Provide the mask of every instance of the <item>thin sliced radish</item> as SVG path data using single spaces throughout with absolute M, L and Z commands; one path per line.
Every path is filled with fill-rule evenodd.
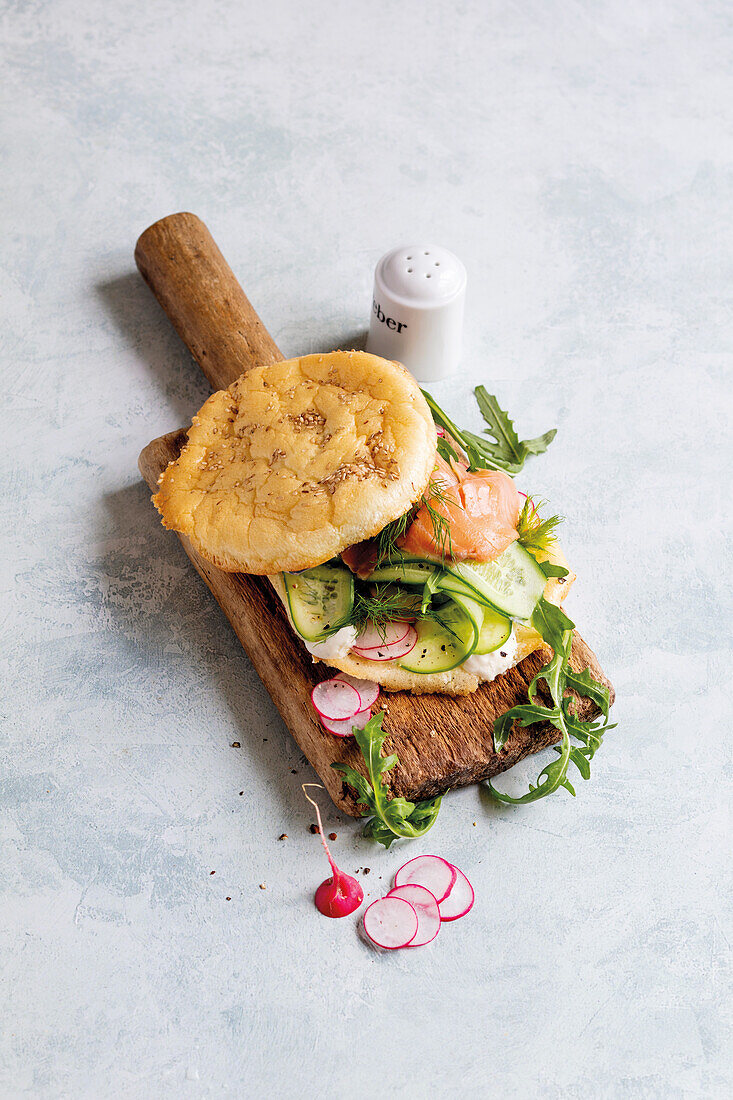
M 457 869 L 451 864 L 440 857 L 432 855 L 422 855 L 414 858 L 400 868 L 394 876 L 394 887 L 410 884 L 416 884 L 424 887 L 432 893 L 439 905 L 449 894 L 457 878 Z
M 334 721 L 346 720 L 356 714 L 365 707 L 358 690 L 352 685 L 338 679 L 334 678 L 318 683 L 312 690 L 311 697 L 313 705 L 321 717 Z
M 364 650 L 375 649 L 382 649 L 401 641 L 407 634 L 410 627 L 409 623 L 405 621 L 395 621 L 387 623 L 380 631 L 373 623 L 368 622 L 358 634 L 353 648 Z
M 409 946 L 417 935 L 419 923 L 416 911 L 412 904 L 401 898 L 389 896 L 376 900 L 367 909 L 363 918 L 363 925 L 365 933 L 374 944 L 385 949 L 392 950 Z
M 440 929 L 441 919 L 439 907 L 434 895 L 424 887 L 417 884 L 407 884 L 392 889 L 387 896 L 401 898 L 409 902 L 414 908 L 418 918 L 418 928 L 416 936 L 410 943 L 410 947 L 422 946 L 431 942 L 437 935 Z
M 467 914 L 474 904 L 474 891 L 468 879 L 460 869 L 452 867 L 456 874 L 456 879 L 449 893 L 439 904 L 440 917 L 443 922 L 453 921 Z
M 361 711 L 347 719 L 342 721 L 334 721 L 321 717 L 320 720 L 325 729 L 336 736 L 344 737 L 353 736 L 353 726 L 363 730 L 371 716 L 371 708 L 369 707 Z
M 347 673 L 339 673 L 335 679 L 344 681 L 352 686 L 359 693 L 362 703 L 362 709 L 372 706 L 376 701 L 379 696 L 380 690 L 379 685 L 373 681 L 354 677 Z
M 398 642 L 388 646 L 364 650 L 356 646 L 352 646 L 353 652 L 364 659 L 377 662 L 395 660 L 403 657 L 410 653 L 417 643 L 418 636 L 414 627 L 409 626 L 407 634 Z

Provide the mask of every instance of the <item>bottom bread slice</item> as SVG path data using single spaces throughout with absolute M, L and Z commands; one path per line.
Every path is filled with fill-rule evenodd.
M 326 665 L 359 678 L 368 679 L 378 683 L 387 691 L 408 691 L 415 695 L 441 693 L 458 696 L 471 694 L 477 690 L 482 682 L 476 675 L 465 670 L 460 666 L 446 672 L 419 674 L 402 669 L 392 662 L 381 662 L 369 661 L 352 652 L 344 656 L 324 659 L 313 656 L 314 664 L 322 660 Z M 533 628 L 516 624 L 514 628 L 517 641 L 517 654 L 511 667 L 516 667 L 524 659 L 544 645 L 540 636 Z M 558 605 L 563 602 L 575 578 L 575 573 L 569 572 L 567 578 L 549 578 L 544 594 L 546 599 Z M 268 578 L 281 601 L 290 619 L 285 585 L 281 574 L 274 574 Z M 559 546 L 555 545 L 544 557 L 556 564 L 570 568 Z M 298 636 L 300 643 L 305 644 Z

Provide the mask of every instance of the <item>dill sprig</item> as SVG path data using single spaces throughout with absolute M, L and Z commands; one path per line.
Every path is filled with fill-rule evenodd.
M 441 560 L 452 557 L 452 544 L 449 518 L 445 513 L 438 510 L 434 505 L 434 501 L 445 506 L 450 505 L 455 505 L 455 500 L 449 496 L 441 483 L 435 480 L 431 480 L 427 490 L 422 499 L 422 505 L 427 513 L 431 523 L 435 544 L 439 548 Z
M 517 527 L 520 542 L 526 549 L 547 552 L 556 541 L 556 529 L 563 521 L 563 517 L 556 515 L 541 520 L 538 508 L 544 506 L 545 501 L 535 502 L 527 495 L 519 519 Z
M 421 596 L 406 589 L 399 589 L 392 585 L 383 585 L 375 584 L 369 592 L 356 591 L 351 618 L 352 624 L 358 627 L 365 625 L 367 621 L 373 624 L 378 631 L 384 630 L 389 623 L 404 618 L 414 618 L 423 617 L 421 613 Z
M 421 508 L 425 508 L 431 523 L 435 542 L 442 560 L 452 557 L 452 545 L 449 518 L 435 507 L 434 502 L 445 505 L 456 504 L 438 480 L 431 479 L 423 495 L 408 512 L 386 525 L 377 537 L 377 557 L 375 569 L 384 564 L 390 564 L 402 556 L 398 543 L 407 533 Z
M 405 536 L 417 513 L 419 506 L 419 501 L 408 512 L 387 524 L 377 536 L 377 556 L 375 568 L 385 564 L 391 564 L 395 558 L 400 556 L 401 552 L 397 545 L 398 541 Z

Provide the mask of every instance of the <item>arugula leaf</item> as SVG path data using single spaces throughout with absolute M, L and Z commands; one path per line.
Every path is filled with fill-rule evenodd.
M 488 394 L 484 386 L 478 386 L 474 392 L 482 416 L 487 425 L 483 435 L 458 428 L 426 390 L 421 391 L 427 402 L 435 423 L 444 430 L 465 454 L 459 455 L 448 439 L 439 437 L 437 445 L 438 452 L 444 460 L 467 458 L 470 470 L 487 469 L 501 470 L 513 476 L 519 472 L 530 455 L 543 453 L 555 437 L 557 429 L 553 429 L 532 440 L 519 440 L 514 426 L 507 413 L 501 409 L 495 396 Z
M 569 570 L 562 566 L 552 563 L 548 560 L 543 561 L 537 561 L 537 565 L 544 574 L 546 578 L 563 578 L 569 575 Z
M 515 798 L 497 791 L 489 780 L 488 787 L 499 801 L 516 804 L 535 801 L 562 787 L 574 796 L 575 790 L 567 775 L 571 762 L 584 780 L 590 776 L 590 761 L 602 742 L 604 732 L 615 727 L 609 721 L 609 691 L 592 678 L 588 669 L 578 674 L 572 671 L 569 663 L 574 625 L 559 607 L 541 598 L 532 615 L 531 624 L 553 651 L 553 659 L 536 674 L 528 688 L 529 703 L 513 707 L 494 722 L 494 743 L 496 752 L 502 752 L 515 722 L 525 727 L 541 722 L 549 722 L 562 733 L 560 744 L 554 748 L 556 756 L 540 773 L 537 780 L 523 796 Z M 480 386 L 473 391 L 486 426 L 482 435 L 458 428 L 426 391 L 422 391 L 436 423 L 450 438 L 438 437 L 437 452 L 447 461 L 468 459 L 469 469 L 497 469 L 514 477 L 523 467 L 528 456 L 543 453 L 555 438 L 556 428 L 530 440 L 520 440 L 510 417 L 500 406 L 496 397 Z M 562 519 L 557 515 L 540 520 L 535 503 L 527 497 L 518 522 L 519 542 L 530 551 L 546 551 L 555 540 L 555 532 Z M 603 714 L 600 720 L 581 721 L 574 712 L 574 699 L 565 697 L 572 691 L 593 701 Z M 569 574 L 566 568 L 543 560 L 537 563 L 546 578 L 563 578 Z M 542 680 L 547 685 L 552 705 L 544 705 L 538 697 Z M 430 589 L 426 586 L 423 593 L 423 608 L 429 599 Z M 374 831 L 384 828 L 374 817 Z
M 349 765 L 337 763 L 331 765 L 357 793 L 359 802 L 366 806 L 373 816 L 365 825 L 364 834 L 376 840 L 387 848 L 398 838 L 414 839 L 423 835 L 433 826 L 440 808 L 441 797 L 415 804 L 402 797 L 387 798 L 384 777 L 399 761 L 395 754 L 385 757 L 381 755 L 383 743 L 387 735 L 382 726 L 384 712 L 380 711 L 372 716 L 363 730 L 353 727 L 353 734 L 367 766 L 369 781 Z
M 431 605 L 432 596 L 438 589 L 442 579 L 446 574 L 437 570 L 428 577 L 423 587 L 423 592 L 420 611 L 423 615 L 427 612 Z
M 562 716 L 560 711 L 531 704 L 523 704 L 510 709 L 498 718 L 494 725 L 494 743 L 496 752 L 500 752 L 506 743 L 515 721 L 518 721 L 521 726 L 526 727 L 541 721 L 549 721 L 558 728 L 561 728 Z
M 476 469 L 489 467 L 495 469 L 504 468 L 487 456 L 485 461 L 480 451 L 470 440 L 472 433 L 461 431 L 443 411 L 427 391 L 421 390 L 430 409 L 434 422 L 451 436 L 463 451 L 469 462 L 469 469 Z M 438 438 L 438 450 L 442 457 L 447 461 L 452 457 L 460 458 L 447 440 Z M 483 448 L 486 442 L 480 437 L 475 437 Z
M 565 653 L 566 647 L 569 643 L 566 634 L 574 628 L 574 624 L 557 605 L 546 600 L 543 595 L 538 602 L 531 619 L 532 625 L 537 632 L 553 649 L 556 655 L 560 652 Z
M 530 440 L 523 440 L 522 444 L 529 454 L 538 455 L 545 452 L 557 434 L 557 429 L 551 429 L 541 435 Z
M 484 442 L 485 447 L 491 448 L 492 457 L 506 468 L 510 466 L 518 470 L 522 468 L 527 457 L 531 454 L 537 455 L 543 453 L 555 437 L 557 429 L 553 429 L 534 439 L 520 441 L 513 424 L 507 413 L 501 409 L 495 396 L 488 394 L 484 386 L 477 386 L 474 392 L 483 418 L 487 425 L 483 433 L 493 438 L 493 443 Z
M 487 393 L 485 387 L 477 386 L 474 392 L 481 414 L 488 427 L 483 430 L 485 434 L 493 437 L 497 460 L 510 465 L 521 464 L 524 456 L 520 442 L 512 422 L 507 413 L 501 409 L 495 396 Z
M 609 689 L 593 679 L 588 668 L 578 674 L 568 668 L 565 679 L 567 687 L 571 688 L 579 695 L 591 699 L 600 709 L 603 715 L 607 719 L 609 715 L 610 703 Z
M 557 758 L 549 763 L 523 796 L 513 797 L 498 791 L 489 781 L 489 790 L 499 801 L 512 804 L 525 804 L 546 796 L 562 787 L 575 796 L 575 790 L 567 775 L 571 762 L 584 780 L 590 778 L 590 761 L 602 743 L 604 731 L 615 727 L 608 722 L 609 706 L 609 693 L 607 688 L 593 679 L 588 668 L 577 674 L 570 667 L 569 662 L 574 624 L 561 610 L 543 598 L 539 601 L 532 618 L 532 625 L 554 651 L 552 660 L 540 669 L 528 686 L 529 703 L 516 706 L 497 719 L 494 725 L 495 750 L 499 752 L 504 748 L 515 721 L 524 727 L 541 722 L 549 722 L 562 733 L 561 743 L 554 748 Z M 572 698 L 565 697 L 569 689 L 592 700 L 602 711 L 602 719 L 582 722 L 574 713 Z M 539 701 L 538 693 L 541 680 L 546 683 L 553 706 L 545 706 Z
M 446 462 L 450 463 L 451 459 L 461 461 L 462 457 L 450 444 L 447 439 L 442 436 L 438 436 L 437 443 L 437 450 L 439 454 Z

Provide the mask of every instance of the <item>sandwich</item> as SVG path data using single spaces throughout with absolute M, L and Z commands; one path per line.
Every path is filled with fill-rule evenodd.
M 495 441 L 457 428 L 400 364 L 355 351 L 306 356 L 252 369 L 226 389 L 214 393 L 195 416 L 184 449 L 162 474 L 153 500 L 165 526 L 188 537 L 200 555 L 223 570 L 267 576 L 298 638 L 314 659 L 354 677 L 375 681 L 387 690 L 465 695 L 503 674 L 549 641 L 543 622 L 555 628 L 569 622 L 558 609 L 574 579 L 555 537 L 556 518 L 540 519 L 537 503 L 518 490 L 513 477 L 528 454 L 543 451 L 555 433 L 518 443 L 511 422 L 484 390 L 478 401 Z

